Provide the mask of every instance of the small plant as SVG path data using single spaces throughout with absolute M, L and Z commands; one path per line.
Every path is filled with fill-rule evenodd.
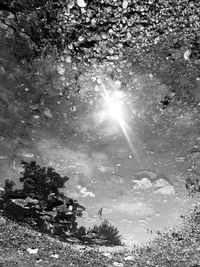
M 188 190 L 189 194 L 189 195 L 193 195 L 195 193 L 200 192 L 200 174 L 197 170 L 193 170 L 190 174 L 188 178 L 186 180 L 186 189 Z
M 93 233 L 95 234 L 97 239 L 103 240 L 105 241 L 104 244 L 108 246 L 119 246 L 123 245 L 121 240 L 121 236 L 119 234 L 119 230 L 114 226 L 110 223 L 109 222 L 108 220 L 104 220 L 99 226 L 95 225 L 92 229 L 89 229 L 88 233 Z

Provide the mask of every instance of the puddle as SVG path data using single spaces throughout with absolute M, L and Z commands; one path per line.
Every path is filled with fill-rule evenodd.
M 20 161 L 23 159 L 27 161 L 36 160 L 40 164 L 46 166 L 50 165 L 63 175 L 67 175 L 71 178 L 63 191 L 68 195 L 77 198 L 78 202 L 87 208 L 88 212 L 79 223 L 88 226 L 101 223 L 98 213 L 99 209 L 103 208 L 102 219 L 107 219 L 115 224 L 129 244 L 146 241 L 154 236 L 147 233 L 149 229 L 155 231 L 172 226 L 179 221 L 180 215 L 188 209 L 193 201 L 188 197 L 184 184 L 189 170 L 196 166 L 200 163 L 199 106 L 195 107 L 176 100 L 170 94 L 172 88 L 156 75 L 150 75 L 149 71 L 143 72 L 131 65 L 121 71 L 117 80 L 113 81 L 106 71 L 106 66 L 102 65 L 86 69 L 78 80 L 80 92 L 76 93 L 71 88 L 76 70 L 72 69 L 70 63 L 66 63 L 66 69 L 57 73 L 55 63 L 45 61 L 34 67 L 39 71 L 43 71 L 47 74 L 51 73 L 54 88 L 42 86 L 38 80 L 35 90 L 28 90 L 33 85 L 23 77 L 19 85 L 15 77 L 7 75 L 6 79 L 1 81 L 0 96 L 7 104 L 11 103 L 5 115 L 5 104 L 0 119 L 0 149 L 1 187 L 5 178 L 13 178 L 16 182 L 20 172 Z M 116 92 L 116 100 L 113 104 L 117 115 L 109 112 L 109 108 L 104 106 L 108 92 Z M 63 79 L 68 83 L 69 97 L 64 96 L 66 92 L 60 92 Z M 18 71 L 22 77 L 27 76 L 23 69 L 18 66 Z M 116 102 L 123 107 L 120 113 L 116 108 Z M 171 99 L 163 109 L 163 99 Z M 12 74 L 12 64 L 7 73 Z

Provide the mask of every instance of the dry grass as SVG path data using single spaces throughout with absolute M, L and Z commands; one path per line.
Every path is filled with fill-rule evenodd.
M 198 220 L 195 219 L 194 213 L 193 213 L 185 217 L 181 226 L 174 229 L 167 233 L 162 233 L 152 242 L 142 247 L 136 247 L 131 251 L 112 252 L 100 253 L 98 247 L 91 247 L 67 244 L 39 233 L 26 226 L 21 225 L 1 217 L 0 224 L 0 266 L 4 267 L 18 266 L 22 267 L 35 266 L 49 267 L 76 266 L 89 266 L 87 267 L 104 266 L 145 267 L 147 266 L 158 267 L 198 267 L 200 263 L 200 229 Z M 38 253 L 34 254 L 30 254 L 27 250 L 29 248 L 38 248 Z

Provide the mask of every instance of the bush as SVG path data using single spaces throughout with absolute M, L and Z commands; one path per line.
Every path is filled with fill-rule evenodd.
M 41 231 L 55 235 L 57 235 L 63 239 L 67 239 L 68 235 L 74 236 L 78 230 L 78 237 L 84 232 L 77 228 L 76 218 L 82 215 L 82 211 L 86 209 L 83 206 L 79 205 L 77 201 L 67 197 L 63 194 L 59 192 L 59 188 L 63 188 L 65 183 L 69 178 L 66 176 L 61 178 L 60 174 L 56 173 L 54 169 L 50 167 L 41 167 L 34 162 L 29 163 L 23 162 L 22 163 L 23 168 L 22 177 L 19 178 L 23 185 L 22 189 L 13 189 L 15 183 L 6 179 L 5 184 L 5 189 L 2 195 L 1 208 L 3 210 L 3 214 L 13 220 L 24 222 Z
M 193 195 L 195 193 L 200 192 L 200 174 L 197 170 L 193 170 L 190 174 L 188 178 L 186 180 L 186 189 L 188 190 L 189 194 L 189 195 Z
M 111 224 L 110 224 L 108 220 L 104 220 L 101 225 L 97 226 L 96 224 L 92 229 L 89 229 L 88 233 L 93 233 L 95 234 L 97 239 L 103 240 L 105 241 L 104 244 L 108 246 L 119 246 L 123 245 L 121 240 L 121 236 L 119 235 L 119 231 L 116 227 Z

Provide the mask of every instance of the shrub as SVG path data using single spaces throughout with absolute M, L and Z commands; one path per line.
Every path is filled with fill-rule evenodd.
M 68 176 L 62 177 L 51 167 L 41 167 L 34 161 L 30 163 L 22 162 L 23 169 L 22 176 L 19 178 L 23 185 L 22 189 L 13 189 L 15 183 L 6 179 L 5 184 L 5 189 L 2 195 L 1 208 L 3 211 L 4 215 L 14 220 L 24 222 L 41 231 L 57 235 L 63 239 L 67 237 L 69 232 L 73 236 L 78 230 L 78 237 L 84 232 L 77 228 L 76 218 L 82 215 L 82 211 L 86 209 L 77 202 L 77 201 L 67 197 L 62 193 L 58 192 L 60 188 L 64 187 L 65 182 L 69 179 Z
M 121 240 L 121 236 L 119 234 L 119 230 L 114 226 L 110 223 L 109 222 L 108 220 L 104 220 L 99 226 L 95 225 L 92 229 L 89 229 L 88 233 L 93 233 L 95 234 L 97 239 L 105 240 L 105 245 L 110 246 L 114 245 L 115 246 L 119 246 L 123 245 Z

